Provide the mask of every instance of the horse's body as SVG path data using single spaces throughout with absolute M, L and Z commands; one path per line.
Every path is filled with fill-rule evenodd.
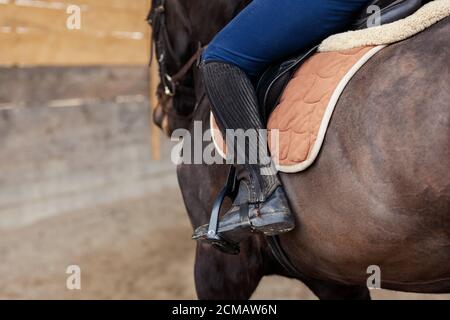
M 381 268 L 382 287 L 402 291 L 437 293 L 450 292 L 450 43 L 450 17 L 428 30 L 410 39 L 384 49 L 363 67 L 348 85 L 336 108 L 323 148 L 315 164 L 304 173 L 281 175 L 294 212 L 298 218 L 298 227 L 292 232 L 281 237 L 281 244 L 291 260 L 303 275 L 297 278 L 310 287 L 319 298 L 370 298 L 366 286 L 367 268 L 373 264 Z M 198 244 L 195 271 L 197 291 L 200 298 L 249 298 L 264 275 L 277 274 L 293 277 L 279 265 L 272 255 L 263 236 L 254 236 L 241 244 L 241 254 L 237 256 L 225 255 L 204 244 Z M 227 167 L 223 165 L 179 165 L 178 170 L 179 182 L 190 218 L 194 227 L 207 223 L 214 199 L 225 182 Z M 209 128 L 209 103 L 204 99 L 195 111 L 194 120 L 203 121 L 203 128 Z M 189 12 L 201 12 L 197 2 L 193 2 Z M 197 93 L 202 92 L 201 83 L 197 81 Z M 239 6 L 242 1 L 234 1 L 230 6 Z
M 283 238 L 283 244 L 298 267 L 309 275 L 352 283 L 363 283 L 367 277 L 365 268 L 369 265 L 378 265 L 381 269 L 384 288 L 429 292 L 450 291 L 450 45 L 450 20 L 448 19 L 429 30 L 407 41 L 391 46 L 380 53 L 359 72 L 349 85 L 337 106 L 322 152 L 314 167 L 302 174 L 284 175 L 283 180 L 295 211 L 299 217 L 300 227 L 290 235 Z

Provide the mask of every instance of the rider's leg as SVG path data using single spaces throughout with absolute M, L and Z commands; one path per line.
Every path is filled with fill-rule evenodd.
M 237 66 L 249 76 L 256 76 L 273 62 L 317 44 L 328 36 L 345 30 L 352 21 L 356 14 L 373 0 L 254 0 L 221 31 L 216 36 L 206 49 L 203 55 L 203 61 L 215 61 L 229 63 Z
M 246 178 L 239 187 L 239 193 L 231 209 L 222 219 L 219 225 L 219 233 L 234 232 L 233 241 L 237 239 L 237 233 L 248 234 L 248 229 L 261 232 L 267 235 L 273 235 L 292 230 L 295 226 L 295 222 L 289 208 L 288 202 L 267 151 L 267 134 L 258 112 L 258 103 L 254 87 L 245 73 L 239 68 L 233 65 L 219 62 L 208 62 L 201 67 L 204 81 L 210 83 L 205 87 L 212 106 L 227 106 L 222 111 L 215 112 L 216 120 L 227 143 L 227 152 L 234 152 L 234 159 L 245 167 L 247 173 Z M 206 234 L 206 225 L 194 233 L 194 238 Z M 245 215 L 250 219 L 243 219 L 241 210 L 245 208 Z M 234 134 L 229 135 L 226 129 L 235 129 Z M 243 136 L 238 137 L 238 128 Z
M 260 73 L 273 61 L 302 50 L 317 43 L 327 36 L 345 29 L 354 16 L 369 0 L 255 0 L 219 33 L 205 51 L 201 67 L 207 94 L 212 105 L 212 110 L 221 131 L 224 135 L 227 129 L 264 129 L 265 125 L 260 118 L 255 90 L 250 79 Z M 294 226 L 286 197 L 276 174 L 266 174 L 268 165 L 246 163 L 245 167 L 250 175 L 249 188 L 241 188 L 240 193 L 247 192 L 248 214 L 254 228 L 267 234 L 275 234 L 291 230 Z M 239 219 L 239 206 L 235 206 L 223 219 L 219 227 L 219 232 L 230 231 L 246 223 Z M 237 146 L 239 151 L 257 154 L 256 144 Z M 196 235 L 201 235 L 205 228 L 196 231 Z M 238 196 L 240 203 L 243 198 Z M 266 141 L 261 136 L 259 140 Z M 250 159 L 247 154 L 244 159 Z

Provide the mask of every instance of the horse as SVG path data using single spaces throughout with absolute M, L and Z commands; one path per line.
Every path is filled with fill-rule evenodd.
M 301 281 L 320 299 L 371 299 L 367 284 L 369 266 L 379 266 L 382 288 L 400 291 L 426 293 L 450 293 L 450 96 L 450 17 L 415 36 L 383 49 L 362 68 L 349 83 L 338 103 L 321 152 L 313 166 L 300 174 L 279 174 L 299 224 L 295 230 L 280 237 L 280 244 L 299 273 L 294 273 L 281 265 L 270 249 L 266 237 L 255 235 L 242 242 L 240 255 L 226 255 L 203 243 L 197 243 L 194 275 L 198 299 L 249 299 L 264 276 L 279 275 Z M 209 128 L 210 105 L 205 95 L 198 69 L 192 61 L 199 58 L 198 48 L 207 44 L 249 1 L 239 0 L 165 0 L 154 0 L 151 15 L 162 80 L 183 70 L 176 82 L 161 81 L 158 91 L 161 103 L 155 112 L 154 122 L 168 134 L 179 128 L 187 128 L 194 136 L 193 121 L 201 121 L 204 130 Z M 222 164 L 179 164 L 177 168 L 178 181 L 193 229 L 208 222 L 215 198 L 225 183 L 229 166 Z M 165 19 L 156 23 L 158 12 L 163 12 Z M 183 86 L 191 91 L 186 99 L 186 90 L 175 90 Z

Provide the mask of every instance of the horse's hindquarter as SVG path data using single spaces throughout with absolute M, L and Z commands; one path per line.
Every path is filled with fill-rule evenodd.
M 364 284 L 367 278 L 367 266 L 379 265 L 384 288 L 427 292 L 450 291 L 450 60 L 450 19 L 446 19 L 432 28 L 411 39 L 384 49 L 365 65 L 349 84 L 338 104 L 322 151 L 315 165 L 304 173 L 283 176 L 286 188 L 299 219 L 299 227 L 291 234 L 283 237 L 283 244 L 297 265 L 308 274 L 324 278 Z

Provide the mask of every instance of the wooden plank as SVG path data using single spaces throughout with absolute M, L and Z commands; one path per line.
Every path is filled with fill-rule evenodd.
M 74 0 L 69 2 L 44 0 L 29 0 L 25 1 L 0 2 L 0 42 L 2 46 L 0 53 L 0 65 L 86 65 L 109 64 L 143 65 L 148 63 L 149 56 L 148 47 L 149 28 L 145 20 L 149 6 L 149 0 L 135 0 L 131 1 L 119 0 Z M 81 30 L 69 30 L 66 26 L 67 17 L 66 7 L 72 3 L 81 7 Z
M 67 100 L 71 105 L 71 101 L 85 102 L 89 104 L 109 102 L 123 104 L 141 103 L 150 106 L 148 98 L 149 91 L 148 87 L 149 75 L 147 66 L 115 66 L 109 65 L 105 66 L 62 67 L 46 66 L 19 68 L 0 68 L 0 108 L 15 108 L 19 107 L 34 108 L 41 108 L 50 105 L 60 105 Z
M 22 108 L 0 111 L 0 127 L 2 131 L 2 151 L 0 157 L 0 232 L 25 225 L 63 213 L 142 197 L 167 185 L 174 186 L 176 181 L 171 173 L 172 164 L 166 161 L 152 162 L 150 157 L 148 137 L 150 133 L 147 117 L 149 104 L 145 103 L 107 103 L 71 108 Z

